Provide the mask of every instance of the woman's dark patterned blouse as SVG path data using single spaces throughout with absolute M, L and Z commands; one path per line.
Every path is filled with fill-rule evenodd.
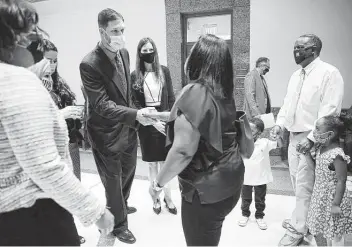
M 58 78 L 57 83 L 54 83 L 53 88 L 53 90 L 49 92 L 51 95 L 58 108 L 61 109 L 66 108 L 64 107 L 75 105 L 75 99 L 76 99 L 75 95 L 65 81 L 58 74 L 57 76 Z M 66 123 L 67 123 L 70 141 L 70 143 L 78 142 L 79 141 L 83 140 L 83 137 L 79 130 L 81 129 L 82 125 L 81 121 L 78 119 L 66 119 Z

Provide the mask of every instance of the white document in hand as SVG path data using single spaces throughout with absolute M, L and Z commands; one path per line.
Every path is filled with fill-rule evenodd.
M 264 122 L 265 129 L 267 129 L 271 128 L 275 126 L 275 119 L 273 113 L 268 113 L 270 114 L 265 114 L 257 116 Z

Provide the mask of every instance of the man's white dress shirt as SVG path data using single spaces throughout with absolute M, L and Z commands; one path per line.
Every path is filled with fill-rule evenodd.
M 330 115 L 340 115 L 344 93 L 344 81 L 338 69 L 331 65 L 324 62 L 318 57 L 312 62 L 304 68 L 305 72 L 305 77 L 297 105 L 296 112 L 293 124 L 289 126 L 287 119 L 289 108 L 298 87 L 300 80 L 300 76 L 302 69 L 297 70 L 290 78 L 286 94 L 283 105 L 280 110 L 277 119 L 276 124 L 282 128 L 284 127 L 291 132 L 300 132 L 311 131 L 308 138 L 314 141 L 312 133 L 315 127 L 315 123 L 319 118 Z

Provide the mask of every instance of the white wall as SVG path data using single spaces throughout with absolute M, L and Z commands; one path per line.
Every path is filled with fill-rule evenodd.
M 315 33 L 323 40 L 323 47 L 321 58 L 337 67 L 340 71 L 345 81 L 345 92 L 344 107 L 349 107 L 352 103 L 352 97 L 348 97 L 348 93 L 352 91 L 352 73 L 349 73 L 349 69 L 352 65 L 352 32 L 348 24 L 352 24 L 352 0 L 251 0 L 251 41 L 250 60 L 252 69 L 256 59 L 261 56 L 268 56 L 271 60 L 271 70 L 267 77 L 270 92 L 274 106 L 281 106 L 289 78 L 298 67 L 294 62 L 292 52 L 294 41 L 303 33 Z M 149 36 L 154 39 L 158 47 L 161 63 L 166 65 L 166 34 L 165 7 L 164 0 L 50 0 L 34 3 L 40 15 L 40 26 L 50 33 L 51 38 L 58 47 L 59 51 L 60 74 L 64 77 L 77 95 L 79 104 L 83 102 L 83 97 L 80 90 L 80 79 L 78 67 L 81 60 L 87 53 L 95 47 L 99 39 L 97 23 L 97 16 L 99 11 L 107 7 L 111 7 L 119 12 L 124 16 L 126 24 L 126 40 L 131 59 L 131 71 L 135 66 L 136 47 L 142 37 Z
M 340 71 L 344 79 L 345 85 L 345 94 L 343 107 L 350 107 L 352 104 L 352 97 L 349 95 L 352 91 L 352 75 L 351 71 L 352 63 L 352 0 L 251 0 L 251 50 L 250 54 L 251 68 L 253 68 L 256 59 L 261 56 L 266 56 L 270 58 L 271 62 L 271 71 L 267 75 L 267 80 L 269 85 L 269 89 L 273 102 L 273 106 L 281 106 L 285 94 L 288 81 L 291 75 L 298 67 L 295 63 L 293 57 L 293 48 L 295 40 L 301 35 L 307 33 L 313 33 L 319 36 L 323 43 L 323 48 L 321 54 L 321 59 L 337 67 Z
M 112 8 L 119 12 L 124 16 L 126 27 L 126 48 L 130 51 L 131 71 L 135 68 L 135 61 L 137 45 L 140 39 L 147 36 L 151 37 L 156 42 L 159 52 L 160 62 L 166 65 L 166 32 L 165 9 L 164 0 L 58 0 L 50 0 L 48 1 L 38 2 L 34 4 L 39 14 L 40 20 L 39 25 L 49 33 L 51 40 L 55 43 L 59 50 L 59 72 L 66 80 L 78 97 L 78 103 L 83 103 L 83 96 L 80 89 L 80 83 L 79 64 L 83 57 L 96 46 L 100 38 L 98 30 L 97 19 L 98 13 L 105 8 Z

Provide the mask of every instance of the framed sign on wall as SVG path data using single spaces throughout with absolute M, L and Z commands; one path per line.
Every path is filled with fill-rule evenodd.
M 216 35 L 220 38 L 224 39 L 227 43 L 229 47 L 232 56 L 233 51 L 232 32 L 232 11 L 221 11 L 223 12 L 207 13 L 201 13 L 187 14 L 183 15 L 182 22 L 182 59 L 182 64 L 181 68 L 183 68 L 185 61 L 189 54 L 191 49 L 201 35 L 210 34 Z M 182 84 L 185 85 L 186 83 L 186 79 L 184 73 L 182 72 L 183 75 L 182 80 Z

